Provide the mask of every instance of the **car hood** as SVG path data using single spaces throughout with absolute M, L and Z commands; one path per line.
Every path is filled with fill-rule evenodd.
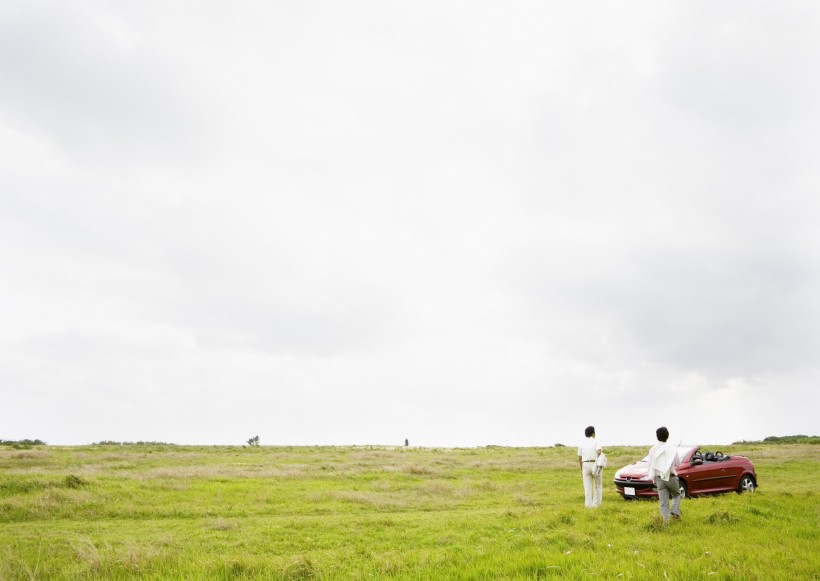
M 631 479 L 648 479 L 648 474 L 649 464 L 645 461 L 641 461 L 625 466 L 618 470 L 615 475 L 615 479 L 625 478 L 629 477 Z

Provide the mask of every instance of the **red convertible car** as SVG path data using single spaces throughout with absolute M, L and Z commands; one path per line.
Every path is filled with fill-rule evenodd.
M 731 492 L 754 491 L 758 484 L 756 472 L 752 463 L 747 457 L 740 455 L 725 455 L 721 452 L 701 452 L 700 446 L 678 446 L 678 453 L 681 463 L 677 468 L 682 496 Z M 626 499 L 658 496 L 653 482 L 648 479 L 648 461 L 646 457 L 640 461 L 622 468 L 615 473 L 614 482 L 617 492 Z

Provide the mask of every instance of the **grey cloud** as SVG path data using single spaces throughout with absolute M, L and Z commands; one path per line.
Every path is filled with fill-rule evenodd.
M 796 2 L 774 5 L 763 2 L 753 2 L 741 11 L 736 5 L 726 4 L 714 6 L 715 16 L 704 21 L 689 7 L 680 8 L 674 25 L 667 28 L 668 35 L 657 54 L 659 69 L 655 80 L 661 95 L 674 106 L 731 134 L 760 139 L 770 138 L 772 132 L 782 132 L 784 126 L 799 126 L 813 110 L 820 87 L 820 67 L 810 37 L 820 18 L 820 13 L 815 5 Z M 696 38 L 688 34 L 695 28 L 699 31 Z
M 47 10 L 36 4 L 23 3 L 17 10 L 9 10 L 0 19 L 0 77 L 4 88 L 0 103 L 4 115 L 25 130 L 53 139 L 67 156 L 76 156 L 104 167 L 109 164 L 120 165 L 129 158 L 131 163 L 149 159 L 155 163 L 167 156 L 183 162 L 198 146 L 197 114 L 191 107 L 189 90 L 174 69 L 173 58 L 156 52 L 155 45 L 140 46 L 140 39 L 125 41 L 115 22 L 106 23 L 80 6 L 52 3 Z
M 506 271 L 528 298 L 522 310 L 540 314 L 526 326 L 540 334 L 573 333 L 576 328 L 585 329 L 590 347 L 599 335 L 612 335 L 621 350 L 619 357 L 665 365 L 684 373 L 697 372 L 723 378 L 747 374 L 779 374 L 805 365 L 820 346 L 820 318 L 811 303 L 820 282 L 811 273 L 818 260 L 814 254 L 789 247 L 773 248 L 742 242 L 738 245 L 675 248 L 662 240 L 644 239 L 641 246 L 600 247 L 600 257 L 575 251 L 557 263 L 538 251 Z M 568 336 L 563 339 L 578 344 L 582 339 Z M 526 263 L 530 274 L 520 272 Z
M 806 264 L 785 265 L 792 260 L 790 255 L 761 256 L 752 251 L 745 255 L 737 256 L 713 250 L 686 257 L 657 255 L 644 268 L 640 286 L 633 287 L 628 303 L 619 305 L 641 351 L 677 367 L 725 377 L 783 372 L 803 365 L 820 346 L 820 321 L 812 311 L 809 298 L 816 290 L 816 281 L 807 280 L 802 276 Z

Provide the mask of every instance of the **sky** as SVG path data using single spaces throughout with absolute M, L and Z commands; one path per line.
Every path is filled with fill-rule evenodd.
M 262 445 L 403 445 L 440 447 L 577 445 L 590 424 L 604 445 L 652 445 L 658 425 L 686 444 L 722 444 L 777 435 L 820 434 L 820 39 L 820 5 L 812 2 L 768 2 L 312 1 L 152 1 L 134 2 L 8 0 L 0 4 L 0 439 L 38 438 L 59 446 L 108 440 L 240 445 L 257 434 Z

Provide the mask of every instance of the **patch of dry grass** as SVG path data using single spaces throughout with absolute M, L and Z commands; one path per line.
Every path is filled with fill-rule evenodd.
M 208 524 L 208 528 L 213 529 L 211 530 L 226 531 L 231 530 L 236 528 L 239 526 L 236 521 L 223 518 L 220 517 L 213 520 Z

